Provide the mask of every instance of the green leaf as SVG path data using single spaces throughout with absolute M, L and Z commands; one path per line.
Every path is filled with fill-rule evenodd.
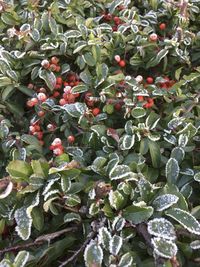
M 109 193 L 109 200 L 111 207 L 115 208 L 116 210 L 121 209 L 119 208 L 123 205 L 124 199 L 123 195 L 118 191 L 117 190 L 115 191 L 111 190 Z
M 148 145 L 151 157 L 153 167 L 158 168 L 159 168 L 161 161 L 161 157 L 160 148 L 159 144 L 151 140 L 148 140 Z
M 138 224 L 148 220 L 153 214 L 153 208 L 149 206 L 150 207 L 142 207 L 134 205 L 130 206 L 129 206 L 123 210 L 123 214 L 122 216 L 127 220 L 135 224 Z
M 165 239 L 173 240 L 176 239 L 176 235 L 174 227 L 172 223 L 167 220 L 163 218 L 156 218 L 148 222 L 148 230 L 149 234 L 153 235 L 157 237 L 161 237 Z
M 43 229 L 44 225 L 44 217 L 43 210 L 39 207 L 34 207 L 31 213 L 31 215 L 33 222 L 33 226 L 39 231 L 41 231 Z
M 79 214 L 73 212 L 71 213 L 67 213 L 64 217 L 64 222 L 66 223 L 70 222 L 75 221 L 81 222 L 81 218 Z
M 198 182 L 200 182 L 200 172 L 196 173 L 194 176 L 194 180 Z
M 10 176 L 14 179 L 24 180 L 28 180 L 29 177 L 32 173 L 32 169 L 29 163 L 23 161 L 17 160 L 13 161 L 11 161 L 8 165 L 6 169 Z
M 37 151 L 42 152 L 42 149 L 40 144 L 37 138 L 34 136 L 26 134 L 24 134 L 21 136 L 21 140 L 26 143 L 33 146 Z
M 85 61 L 87 65 L 91 66 L 95 66 L 96 63 L 94 57 L 93 59 L 92 53 L 88 52 L 83 55 L 84 61 Z
M 123 241 L 122 237 L 119 236 L 115 234 L 110 240 L 109 245 L 109 250 L 112 255 L 117 256 L 122 246 L 123 242 Z
M 6 77 L 0 77 L 0 87 L 4 87 L 12 84 L 12 80 L 10 78 Z
M 72 93 L 74 94 L 78 93 L 82 93 L 88 91 L 88 87 L 84 84 L 80 84 L 72 88 Z
M 152 243 L 154 247 L 154 253 L 155 253 L 159 256 L 164 258 L 168 258 L 170 259 L 176 256 L 178 250 L 176 244 L 174 243 L 170 240 L 168 240 L 158 237 L 159 238 L 154 238 L 152 239 Z
M 175 208 L 168 210 L 165 214 L 170 217 L 177 221 L 179 223 L 191 233 L 198 235 L 200 235 L 200 223 L 196 220 L 197 219 L 188 212 L 183 210 L 182 210 L 178 208 Z
M 43 177 L 43 178 L 47 177 L 49 169 L 49 164 L 47 162 L 39 160 L 32 160 L 31 162 L 31 166 L 35 175 L 37 175 L 39 177 Z
M 149 69 L 147 68 L 153 67 L 159 64 L 162 59 L 167 55 L 169 51 L 166 49 L 161 49 L 163 50 L 159 51 L 157 55 L 156 56 L 156 57 L 151 58 L 149 62 L 146 64 L 146 68 Z
M 93 240 L 91 240 L 89 244 L 86 247 L 84 253 L 84 259 L 86 267 L 100 267 L 102 266 L 103 256 L 103 251 L 101 247 Z
M 131 113 L 132 117 L 136 118 L 137 119 L 144 117 L 146 114 L 146 110 L 145 109 L 140 107 L 135 107 L 137 108 L 132 109 Z
M 171 153 L 171 156 L 169 157 L 174 158 L 177 160 L 179 164 L 183 161 L 185 154 L 185 152 L 183 148 L 179 147 L 175 147 L 175 149 L 174 147 Z
M 107 250 L 109 249 L 109 245 L 111 238 L 111 234 L 106 227 L 101 227 L 99 230 L 98 239 L 101 244 L 102 242 L 103 248 L 105 248 Z
M 36 93 L 34 91 L 23 85 L 20 85 L 16 88 L 23 93 L 28 96 L 32 96 Z
M 7 86 L 4 90 L 3 88 L 3 91 L 1 95 L 2 100 L 5 101 L 12 95 L 15 91 L 16 90 L 14 86 L 10 85 L 11 86 Z
M 56 77 L 53 72 L 52 72 L 48 70 L 41 69 L 39 72 L 39 77 L 44 80 L 49 89 L 52 91 L 54 90 L 56 83 Z
M 15 258 L 14 263 L 14 267 L 24 267 L 26 264 L 29 258 L 29 252 L 25 251 L 20 251 Z
M 130 252 L 125 253 L 127 254 L 122 255 L 119 262 L 118 267 L 131 267 L 135 266 L 133 264 L 133 258 Z
M 176 184 L 177 179 L 179 175 L 180 168 L 179 167 L 178 161 L 174 158 L 170 158 L 167 163 L 166 165 L 165 174 L 166 172 L 167 181 L 172 184 Z

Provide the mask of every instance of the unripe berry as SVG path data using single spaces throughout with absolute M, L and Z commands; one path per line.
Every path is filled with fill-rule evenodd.
M 75 142 L 75 137 L 72 135 L 70 135 L 70 137 L 69 135 L 67 139 L 68 143 L 70 143 L 71 144 Z
M 115 55 L 115 58 L 114 56 L 115 61 L 119 63 L 121 59 L 119 55 Z
M 124 60 L 120 60 L 120 62 L 118 63 L 120 67 L 125 67 L 126 66 L 126 62 Z
M 42 60 L 41 65 L 43 68 L 47 69 L 51 66 L 50 65 L 49 61 L 45 59 L 46 60 Z
M 157 34 L 153 33 L 149 36 L 150 41 L 155 42 L 159 39 L 158 38 Z

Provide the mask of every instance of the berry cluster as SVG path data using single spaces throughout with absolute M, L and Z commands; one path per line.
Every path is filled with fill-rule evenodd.
M 58 156 L 64 153 L 64 148 L 62 144 L 62 142 L 60 138 L 55 138 L 53 142 L 51 144 L 49 148 L 51 150 L 53 150 L 54 155 Z
M 116 62 L 117 62 L 120 67 L 125 67 L 126 65 L 126 63 L 124 59 L 123 61 L 119 55 L 115 55 L 115 57 L 114 57 Z
M 57 63 L 59 63 L 59 59 L 58 58 L 54 56 L 54 57 L 51 58 L 49 62 L 47 59 L 45 59 L 41 62 L 41 66 L 46 69 L 48 69 L 54 72 L 60 72 L 61 68 L 59 64 Z
M 113 25 L 112 26 L 113 31 L 117 31 L 118 30 L 118 26 L 124 24 L 124 22 L 117 16 L 106 12 L 104 13 L 103 14 L 103 18 L 105 22 L 109 22 Z M 122 6 L 118 8 L 118 10 L 122 10 L 125 8 Z
M 30 126 L 29 127 L 29 134 L 30 134 L 36 137 L 39 141 L 41 145 L 44 145 L 44 141 L 42 140 L 43 138 L 43 130 L 42 132 L 41 128 L 39 124 L 39 121 L 35 122 L 32 121 Z

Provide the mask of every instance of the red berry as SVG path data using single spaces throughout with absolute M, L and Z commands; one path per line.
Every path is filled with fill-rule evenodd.
M 57 91 L 56 91 L 53 93 L 53 97 L 58 98 L 56 97 L 60 96 L 60 93 Z
M 116 103 L 114 106 L 114 107 L 116 111 L 120 111 L 122 107 L 120 103 Z
M 55 138 L 53 142 L 52 143 L 53 146 L 58 146 L 62 145 L 62 142 L 60 138 Z
M 67 139 L 68 143 L 70 143 L 71 144 L 75 142 L 75 137 L 72 135 L 70 135 L 70 137 L 69 135 Z
M 144 101 L 144 96 L 137 96 L 138 101 L 140 102 Z
M 120 18 L 116 16 L 116 17 L 113 18 L 114 23 L 117 25 L 119 25 L 121 22 Z
M 61 89 L 62 85 L 60 84 L 56 84 L 55 87 L 55 89 Z
M 46 89 L 42 87 L 40 89 L 39 87 L 39 92 L 44 93 L 46 93 Z
M 42 111 L 40 111 L 37 113 L 39 117 L 43 117 L 45 114 L 45 112 L 41 110 Z
M 30 89 L 33 89 L 34 87 L 35 86 L 31 83 L 29 83 L 27 87 Z
M 29 130 L 32 134 L 36 131 L 34 126 L 29 126 Z
M 69 84 L 69 83 L 65 81 L 63 84 L 65 85 L 63 86 L 68 86 Z
M 165 30 L 166 28 L 166 24 L 165 23 L 161 23 L 159 26 L 160 30 Z
M 57 156 L 61 155 L 62 153 L 63 155 L 63 148 L 62 147 L 60 148 L 55 148 L 53 151 L 53 153 Z
M 35 132 L 34 135 L 35 136 L 40 140 L 43 138 L 43 132 L 41 131 L 37 132 Z
M 41 64 L 43 68 L 47 69 L 51 66 L 50 65 L 49 61 L 45 59 L 46 60 L 42 60 Z
M 38 93 L 37 96 L 39 101 L 43 102 L 46 101 L 47 97 L 46 94 L 42 93 Z
M 58 58 L 54 56 L 54 57 L 51 58 L 51 63 L 57 65 L 59 61 L 59 59 Z
M 34 107 L 38 102 L 38 99 L 36 98 L 32 98 L 31 101 L 33 104 Z
M 152 77 L 147 77 L 147 79 L 146 80 L 148 84 L 153 84 L 154 80 Z
M 100 113 L 100 109 L 98 108 L 94 108 L 92 111 L 93 115 L 96 116 Z
M 29 99 L 26 103 L 27 107 L 31 108 L 32 107 L 34 106 L 34 103 L 30 100 Z
M 37 132 L 41 130 L 39 129 L 41 129 L 39 125 L 35 124 L 37 125 L 34 125 L 35 129 L 36 132 L 37 130 Z
M 63 82 L 62 78 L 61 77 L 57 77 L 56 79 L 56 83 L 61 85 Z
M 61 68 L 60 66 L 57 66 L 55 70 L 55 72 L 60 72 Z
M 126 64 L 125 60 L 120 60 L 120 62 L 118 63 L 120 67 L 125 67 L 126 65 Z
M 153 33 L 149 36 L 150 41 L 155 42 L 159 39 L 158 38 L 157 34 Z
M 49 68 L 50 68 L 50 70 L 54 72 L 55 70 L 56 72 L 57 66 L 55 64 L 51 64 Z
M 62 106 L 68 103 L 67 102 L 64 98 L 63 98 L 59 100 L 59 104 Z

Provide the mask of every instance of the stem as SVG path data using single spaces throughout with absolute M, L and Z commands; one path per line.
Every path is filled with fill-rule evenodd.
M 59 266 L 59 267 L 63 267 L 70 263 L 71 262 L 76 259 L 76 258 L 85 248 L 92 238 L 93 239 L 96 235 L 96 233 L 95 232 L 91 232 L 88 236 L 84 243 L 81 246 L 72 256 L 60 265 Z
M 69 228 L 68 228 L 52 233 L 40 236 L 34 241 L 29 243 L 16 246 L 9 247 L 2 250 L 0 250 L 0 255 L 1 255 L 8 252 L 17 251 L 34 246 L 40 245 L 46 241 L 48 241 L 48 242 L 65 233 L 75 231 L 79 229 L 76 227 L 71 227 Z

